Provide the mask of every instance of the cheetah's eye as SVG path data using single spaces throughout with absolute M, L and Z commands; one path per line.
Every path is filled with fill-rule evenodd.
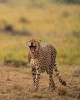
M 31 44 L 32 43 L 28 42 L 28 46 L 31 46 Z

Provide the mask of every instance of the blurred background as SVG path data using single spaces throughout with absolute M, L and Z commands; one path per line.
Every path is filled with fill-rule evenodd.
M 0 0 L 0 100 L 53 100 L 54 97 L 54 100 L 80 100 L 80 0 Z M 34 88 L 32 79 L 30 66 L 29 66 L 27 58 L 28 52 L 28 47 L 26 44 L 29 38 L 34 37 L 40 40 L 42 45 L 49 43 L 53 45 L 56 48 L 57 52 L 57 61 L 58 69 L 63 79 L 67 82 L 67 86 L 62 86 L 59 82 L 55 76 L 55 72 L 54 75 L 54 80 L 56 87 L 56 89 L 52 92 L 48 91 L 47 87 L 48 85 L 48 81 L 49 81 L 47 73 L 41 74 L 40 87 L 38 92 L 33 92 L 33 88 Z
M 42 44 L 49 43 L 51 43 L 57 50 L 57 61 L 58 65 L 80 65 L 80 0 L 0 0 L 0 63 L 1 65 L 14 66 L 27 66 L 28 63 L 27 60 L 28 49 L 26 45 L 26 41 L 31 37 L 35 37 L 41 40 L 42 40 Z

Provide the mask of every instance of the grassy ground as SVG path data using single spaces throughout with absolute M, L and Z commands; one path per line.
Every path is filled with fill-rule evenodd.
M 80 74 L 80 70 L 79 66 L 60 66 L 59 69 L 60 72 L 62 76 L 66 81 L 67 82 L 67 86 L 65 87 L 60 84 L 56 77 L 54 77 L 54 80 L 56 85 L 56 89 L 53 91 L 49 91 L 47 87 L 48 85 L 48 75 L 45 73 L 41 75 L 40 86 L 38 92 L 33 92 L 34 89 L 33 86 L 31 73 L 31 69 L 29 68 L 23 68 L 25 67 L 18 68 L 10 67 L 2 66 L 4 67 L 0 67 L 0 100 L 75 100 L 80 99 L 80 94 L 79 96 L 80 90 L 80 79 L 79 81 Z M 64 69 L 62 68 L 64 67 Z

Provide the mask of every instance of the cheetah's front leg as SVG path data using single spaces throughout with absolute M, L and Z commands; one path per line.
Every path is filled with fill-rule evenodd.
M 39 86 L 40 75 L 39 68 L 36 68 L 36 81 L 35 82 L 36 90 L 38 90 Z
M 33 67 L 32 70 L 33 81 L 35 88 L 35 90 L 38 90 L 40 77 L 40 73 L 38 68 Z
M 36 68 L 34 66 L 32 69 L 32 72 L 33 82 L 35 86 L 36 76 Z

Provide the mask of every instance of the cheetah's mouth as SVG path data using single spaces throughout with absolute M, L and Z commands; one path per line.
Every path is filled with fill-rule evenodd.
M 36 46 L 33 45 L 29 46 L 29 47 L 32 53 L 34 53 L 36 49 Z

